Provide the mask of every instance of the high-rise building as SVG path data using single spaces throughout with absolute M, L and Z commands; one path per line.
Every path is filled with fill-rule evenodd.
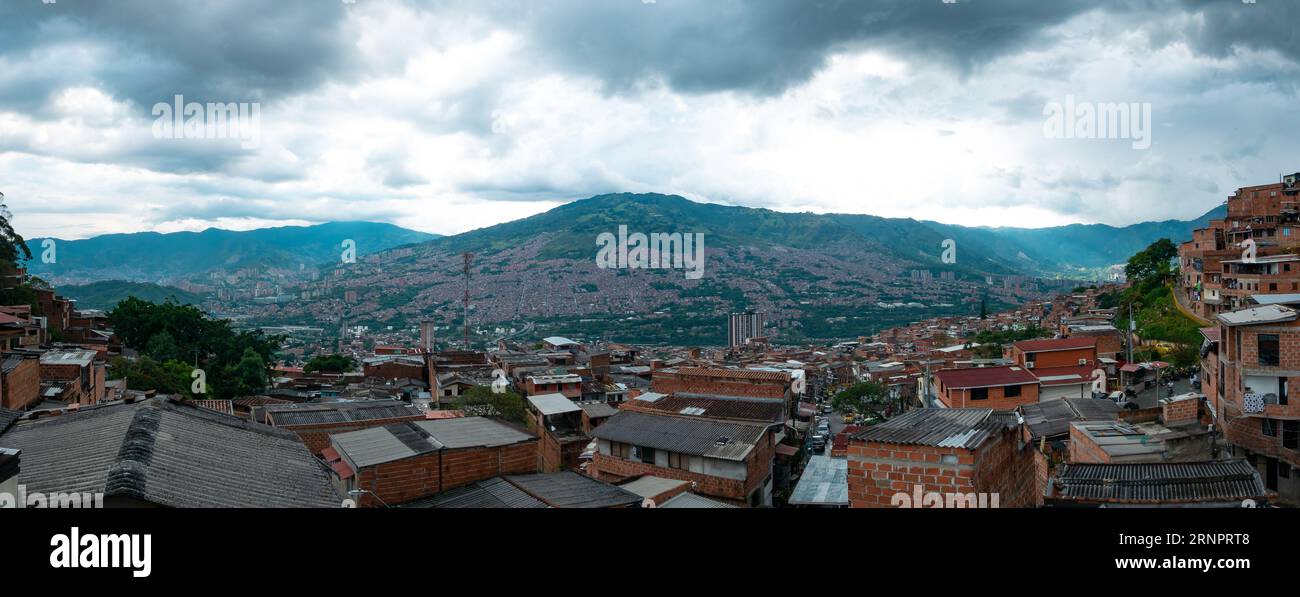
M 425 319 L 420 321 L 419 327 L 420 337 L 420 342 L 419 344 L 421 352 L 428 354 L 435 352 L 435 321 L 430 319 Z
M 763 329 L 765 321 L 763 312 L 747 311 L 742 313 L 731 313 L 729 317 L 728 334 L 728 346 L 733 347 L 746 344 L 749 339 L 763 336 Z

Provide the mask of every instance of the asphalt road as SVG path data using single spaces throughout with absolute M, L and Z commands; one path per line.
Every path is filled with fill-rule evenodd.
M 1151 408 L 1158 405 L 1158 400 L 1167 396 L 1167 390 L 1163 387 L 1164 383 L 1162 380 L 1160 387 L 1156 387 L 1140 392 L 1135 400 L 1141 408 Z M 1185 394 L 1189 392 L 1200 392 L 1190 386 L 1190 379 L 1181 379 L 1174 382 L 1174 395 L 1178 395 Z

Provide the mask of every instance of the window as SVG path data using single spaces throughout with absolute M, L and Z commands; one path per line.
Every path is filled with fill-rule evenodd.
M 655 464 L 655 449 L 647 447 L 639 447 L 640 455 L 640 462 L 648 464 Z
M 1276 291 L 1277 289 L 1277 284 L 1275 283 L 1269 283 L 1269 290 L 1272 291 Z
M 1280 361 L 1279 344 L 1279 336 L 1276 334 L 1258 334 L 1257 338 L 1258 342 L 1258 350 L 1259 364 L 1262 366 L 1278 366 Z
M 1021 396 L 1021 392 L 1022 386 L 1015 385 L 1013 386 L 1006 386 L 1004 389 L 1004 396 L 1008 398 L 1013 398 Z
M 1289 420 L 1282 422 L 1282 443 L 1284 448 L 1295 449 L 1300 445 L 1300 421 Z
M 668 464 L 670 468 L 685 470 L 689 468 L 689 456 L 687 455 L 675 452 L 668 452 Z
M 1277 420 L 1267 419 L 1262 419 L 1262 435 L 1269 437 L 1277 437 Z
M 611 442 L 611 455 L 619 458 L 628 459 L 630 455 L 630 447 L 628 444 L 617 442 Z
M 970 390 L 970 400 L 986 400 L 988 397 L 988 388 L 975 388 Z

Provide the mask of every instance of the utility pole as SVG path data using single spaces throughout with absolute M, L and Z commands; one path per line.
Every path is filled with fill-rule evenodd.
M 462 253 L 463 263 L 463 270 L 465 282 L 465 287 L 463 299 L 463 305 L 464 313 L 463 317 L 464 331 L 464 343 L 466 351 L 471 349 L 470 340 L 469 306 L 470 304 L 470 267 L 473 254 L 469 252 Z

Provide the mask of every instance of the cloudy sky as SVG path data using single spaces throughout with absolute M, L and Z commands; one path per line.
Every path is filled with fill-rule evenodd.
M 1194 217 L 1217 205 L 1237 186 L 1270 182 L 1299 168 L 1300 3 L 1277 0 L 1136 0 L 1109 2 L 1074 0 L 921 0 L 856 2 L 828 0 L 237 0 L 201 3 L 183 0 L 2 0 L 0 4 L 0 186 L 20 234 L 77 238 L 115 232 L 248 228 L 339 220 L 375 220 L 446 235 L 538 213 L 575 198 L 616 191 L 676 193 L 697 200 L 794 211 L 867 213 L 973 225 L 1047 226 L 1076 222 L 1122 225 L 1145 220 Z M 1132 139 L 1064 139 L 1046 132 L 1045 108 L 1069 99 L 1079 104 L 1126 103 L 1151 106 L 1150 148 L 1136 150 Z M 256 140 L 168 137 L 154 109 L 179 95 L 186 101 L 257 104 Z

